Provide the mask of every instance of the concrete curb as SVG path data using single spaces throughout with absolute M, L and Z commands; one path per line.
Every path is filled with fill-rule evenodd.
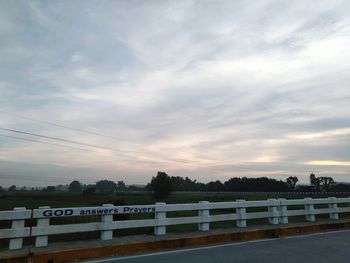
M 58 251 L 37 251 L 33 250 L 26 256 L 14 256 L 0 259 L 2 263 L 59 263 L 70 262 L 78 260 L 84 260 L 128 255 L 132 254 L 153 252 L 162 250 L 198 246 L 219 243 L 223 243 L 254 240 L 259 239 L 281 237 L 291 235 L 311 233 L 341 229 L 350 229 L 350 221 L 344 222 L 326 222 L 309 225 L 286 226 L 270 229 L 263 229 L 242 231 L 238 232 L 214 234 L 204 234 L 191 237 L 176 238 L 132 243 L 90 247 L 86 248 L 67 249 Z

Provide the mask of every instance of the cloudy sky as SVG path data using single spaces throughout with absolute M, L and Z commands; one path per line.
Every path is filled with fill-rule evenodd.
M 141 184 L 148 182 L 159 169 L 171 175 L 185 176 L 205 182 L 212 180 L 226 180 L 234 176 L 265 176 L 283 179 L 291 175 L 298 176 L 300 181 L 306 183 L 311 172 L 321 176 L 331 176 L 338 181 L 350 181 L 350 1 L 190 1 L 3 1 L 0 5 L 0 185 L 7 186 L 13 184 L 29 186 L 66 183 L 76 179 L 88 184 L 102 178 Z

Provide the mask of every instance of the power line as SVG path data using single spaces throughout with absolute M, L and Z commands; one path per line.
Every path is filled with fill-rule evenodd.
M 67 129 L 84 133 L 92 135 L 98 136 L 115 140 L 120 140 L 118 138 L 99 133 L 86 130 L 78 128 L 71 127 L 64 125 L 46 121 L 28 117 L 25 116 L 12 113 L 2 110 L 0 110 L 0 113 L 12 116 L 23 119 L 29 120 L 35 122 L 42 123 L 42 124 L 54 126 Z M 128 151 L 129 153 L 133 153 L 142 154 L 146 156 L 154 158 L 154 155 L 149 154 L 141 151 Z M 111 150 L 113 149 L 108 148 L 99 146 L 88 145 L 86 144 L 83 146 L 95 147 L 107 149 Z M 184 159 L 176 159 L 176 161 L 183 163 L 185 162 L 189 163 L 192 162 Z M 25 133 L 23 134 L 31 135 L 35 136 L 36 135 Z M 116 151 L 122 152 L 122 151 L 114 149 L 113 150 Z M 48 139 L 49 136 L 44 137 Z M 68 142 L 72 143 L 74 142 L 70 141 Z M 76 144 L 76 142 L 73 143 Z M 167 159 L 170 160 L 172 159 Z
M 25 116 L 12 113 L 2 110 L 0 110 L 0 113 L 12 116 L 23 119 L 29 120 L 35 122 L 42 123 L 42 124 L 54 126 L 62 128 L 80 132 L 92 135 L 108 138 L 116 140 L 118 140 L 118 138 L 117 138 L 103 134 L 91 131 L 73 127 L 71 127 L 64 125 L 51 122 L 37 119 L 28 117 Z
M 70 140 L 62 138 L 38 134 L 24 131 L 5 128 L 0 127 L 0 130 L 2 130 L 16 133 L 28 135 L 42 138 L 54 140 L 69 143 L 96 148 L 105 149 L 110 150 L 114 152 L 122 152 L 119 155 L 130 158 L 135 159 L 135 157 L 128 155 L 123 152 L 119 150 L 97 145 L 90 144 L 78 141 Z M 237 169 L 252 171 L 256 171 L 269 172 L 272 170 L 267 170 L 259 168 L 252 168 L 241 166 L 228 164 L 229 166 L 234 167 Z M 184 164 L 190 164 L 197 161 L 191 161 L 183 159 L 171 159 L 167 158 L 167 159 L 163 158 L 163 162 L 165 161 L 164 160 L 169 162 L 170 161 L 176 162 Z M 140 152 L 133 151 L 129 151 L 129 153 L 139 153 L 145 155 L 142 157 L 148 157 L 155 158 L 154 156 Z M 35 142 L 40 142 L 41 141 L 37 141 L 28 139 L 23 139 L 25 140 Z M 216 170 L 213 166 L 211 167 L 207 167 L 207 169 Z M 50 143 L 46 143 L 46 144 L 50 144 L 58 146 L 62 146 L 62 145 Z M 10 137 L 12 136 L 8 136 L 6 137 Z M 73 148 L 75 147 L 70 147 Z
M 22 131 L 9 129 L 0 127 L 1 130 L 3 130 L 17 133 L 29 135 L 43 138 L 55 140 L 72 143 L 91 147 L 108 149 L 110 148 L 102 147 L 98 146 L 70 140 L 54 137 L 37 134 Z M 74 149 L 92 152 L 98 152 L 91 149 L 86 149 L 72 146 L 53 143 L 41 141 L 33 140 L 26 138 L 19 137 L 8 135 L 0 134 L 0 136 L 6 137 L 14 139 L 32 142 L 37 143 L 50 145 L 69 148 Z M 232 165 L 228 164 L 228 166 L 229 166 L 236 169 L 250 171 L 271 172 L 271 170 L 267 170 L 259 168 L 252 168 L 236 165 Z M 207 169 L 221 172 L 225 169 L 221 169 L 216 166 L 211 166 L 204 168 Z M 136 159 L 132 156 L 130 156 L 123 154 L 121 154 L 125 157 Z M 179 162 L 179 158 L 178 160 L 174 159 L 168 159 L 171 161 Z M 192 162 L 184 159 L 185 162 L 190 163 Z M 282 175 L 287 175 L 288 177 L 288 174 L 279 174 Z M 115 150 L 111 149 L 109 149 L 113 151 Z M 148 157 L 152 157 L 154 156 L 150 156 Z
M 71 140 L 66 139 L 57 137 L 49 136 L 35 133 L 18 130 L 11 129 L 5 128 L 0 127 L 0 130 L 2 130 L 16 133 L 28 135 L 42 138 L 49 139 L 62 142 L 85 146 L 103 149 L 109 150 L 115 152 L 120 152 L 119 155 L 121 155 L 125 156 L 129 158 L 135 159 L 135 157 L 126 154 L 122 151 L 115 149 L 110 148 L 103 146 L 96 145 L 90 144 L 83 142 Z M 164 159 L 163 157 L 163 160 L 176 162 L 185 163 L 190 163 L 192 162 L 187 160 L 181 159 Z M 144 155 L 143 157 L 148 157 L 155 158 L 154 156 L 140 152 L 138 153 Z M 139 152 L 133 151 L 129 151 L 129 153 L 137 153 Z
M 2 136 L 14 139 L 26 141 L 37 143 L 45 144 L 50 145 L 64 147 L 69 148 L 86 151 L 90 152 L 94 152 L 99 153 L 99 152 L 95 150 L 82 148 L 66 145 L 59 144 L 47 142 L 45 141 L 31 140 L 31 139 L 14 136 L 8 135 L 0 134 L 0 136 Z M 132 159 L 136 159 L 134 157 L 129 155 L 123 154 L 118 154 L 118 155 Z
M 89 149 L 86 149 L 70 146 L 52 143 L 39 141 L 13 136 L 8 135 L 0 134 L 0 136 L 21 140 L 38 143 L 51 145 L 63 147 L 76 149 L 86 151 L 93 152 L 97 152 Z M 236 169 L 250 171 L 270 172 L 272 171 L 270 170 L 265 170 L 259 169 L 240 166 L 234 165 L 232 165 L 230 166 Z M 204 169 L 212 170 L 220 172 L 224 171 L 223 169 L 211 167 L 207 167 Z M 282 173 L 278 175 L 286 176 L 290 176 L 290 174 L 282 174 Z M 131 156 L 127 156 L 125 157 L 129 157 Z
M 39 134 L 28 132 L 17 130 L 5 128 L 0 127 L 0 130 L 2 130 L 17 133 L 33 136 L 42 138 L 54 140 L 63 142 L 75 144 L 85 146 L 97 148 L 107 149 L 110 150 L 109 148 L 101 146 L 95 145 L 77 141 L 65 139 L 63 138 L 48 136 Z
M 88 149 L 80 148 L 72 146 L 66 145 L 58 144 L 47 142 L 40 141 L 34 140 L 29 139 L 15 136 L 0 134 L 0 136 L 6 137 L 14 139 L 26 141 L 38 143 L 51 145 L 63 147 L 75 149 L 80 150 L 92 152 L 98 152 L 90 149 Z
M 0 113 L 5 114 L 19 118 L 28 120 L 41 123 L 47 125 L 49 125 L 67 129 L 84 133 L 97 136 L 108 138 L 115 140 L 120 140 L 116 138 L 99 133 L 78 128 L 68 126 L 51 122 L 28 117 L 22 115 L 11 113 L 0 109 Z M 33 136 L 36 136 L 48 139 L 57 140 L 70 143 L 91 147 L 106 149 L 113 151 L 121 152 L 125 156 L 131 158 L 135 157 L 125 155 L 124 151 L 113 149 L 103 146 L 94 145 L 76 141 L 70 140 L 54 137 L 19 131 L 12 130 L 10 129 L 0 128 L 1 129 L 9 131 L 16 132 Z M 265 170 L 260 168 L 252 168 L 234 165 L 235 168 L 243 170 L 269 172 L 269 170 Z M 177 162 L 182 163 L 192 163 L 195 161 L 189 161 L 185 159 L 168 159 L 170 158 L 164 160 Z M 149 154 L 141 151 L 128 151 L 128 153 L 132 153 L 141 154 L 147 157 L 155 158 L 154 155 Z M 216 168 L 208 168 L 214 170 Z
M 31 142 L 44 144 L 56 146 L 69 148 L 86 151 L 93 152 L 98 152 L 90 149 L 88 149 L 80 148 L 72 146 L 59 144 L 34 140 L 29 139 L 15 136 L 0 134 L 0 136 L 2 136 L 19 140 L 22 140 Z M 232 167 L 236 169 L 242 170 L 253 171 L 270 172 L 270 170 L 265 170 L 254 168 L 245 167 L 241 166 L 233 165 L 229 165 Z M 224 170 L 216 167 L 211 166 L 204 168 L 207 169 L 217 171 L 222 171 Z M 122 156 L 127 157 L 134 159 L 132 156 L 124 155 Z
M 108 138 L 119 141 L 121 139 L 115 138 L 117 137 L 108 136 L 103 134 L 90 131 L 82 129 L 70 127 L 65 125 L 58 124 L 51 122 L 46 121 L 33 118 L 30 118 L 25 116 L 12 113 L 2 110 L 0 110 L 0 113 L 5 114 L 19 118 L 28 120 L 41 123 L 48 125 L 59 127 L 67 129 L 84 133 L 103 137 Z M 146 153 L 139 151 L 129 151 L 129 153 L 135 153 L 147 155 Z M 86 147 L 87 146 L 96 147 L 91 145 L 87 145 L 84 143 Z M 106 150 L 106 147 L 102 146 L 103 147 L 97 146 L 99 148 L 105 148 Z M 185 162 L 187 160 L 183 160 L 179 159 L 179 161 L 183 161 Z M 122 151 L 114 149 L 114 151 L 118 151 L 122 152 Z M 31 135 L 35 136 L 33 134 L 25 133 Z M 148 155 L 148 156 L 153 157 L 153 156 L 148 154 Z M 46 139 L 49 136 L 45 136 Z M 112 150 L 112 149 L 107 148 L 107 149 Z

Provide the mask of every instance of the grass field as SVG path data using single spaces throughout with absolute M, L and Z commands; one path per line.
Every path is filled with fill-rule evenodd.
M 273 193 L 269 194 L 256 194 L 244 195 L 225 193 L 207 193 L 203 192 L 199 193 L 173 193 L 166 199 L 155 199 L 151 194 L 143 193 L 132 193 L 128 192 L 109 195 L 97 195 L 85 196 L 81 194 L 69 193 L 52 193 L 37 191 L 39 192 L 26 192 L 0 193 L 0 210 L 11 210 L 15 207 L 25 207 L 30 209 L 37 208 L 40 206 L 50 206 L 54 208 L 63 207 L 99 206 L 106 203 L 111 203 L 132 205 L 149 204 L 154 204 L 155 202 L 178 203 L 190 203 L 202 201 L 218 202 L 223 201 L 234 201 L 239 199 L 250 200 L 264 200 L 270 198 L 277 198 L 282 197 L 290 199 L 294 199 L 308 197 L 312 197 L 309 195 L 296 195 L 285 193 L 277 194 Z M 311 196 L 314 197 L 327 197 L 325 196 Z
M 37 208 L 40 206 L 50 206 L 54 208 L 61 207 L 68 207 L 99 206 L 106 203 L 124 203 L 128 205 L 153 204 L 156 202 L 177 203 L 189 203 L 203 201 L 217 202 L 224 201 L 233 201 L 238 199 L 257 200 L 265 199 L 265 197 L 260 196 L 246 196 L 216 195 L 203 193 L 199 194 L 183 194 L 185 193 L 178 194 L 176 193 L 171 195 L 166 199 L 156 199 L 150 194 L 126 193 L 121 193 L 110 195 L 101 195 L 83 196 L 82 194 L 66 193 L 27 192 L 19 192 L 17 193 L 13 193 L 0 195 L 0 210 L 11 210 L 15 207 L 25 207 L 30 209 Z

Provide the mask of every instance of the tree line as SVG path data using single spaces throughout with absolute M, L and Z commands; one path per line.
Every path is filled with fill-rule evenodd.
M 74 193 L 81 193 L 85 195 L 102 194 L 111 194 L 116 192 L 133 191 L 152 191 L 156 197 L 166 197 L 173 191 L 217 192 L 277 192 L 300 191 L 315 191 L 319 192 L 332 191 L 350 191 L 350 184 L 342 183 L 337 183 L 330 177 L 318 177 L 312 172 L 309 177 L 310 181 L 310 185 L 297 185 L 299 179 L 295 176 L 289 176 L 285 181 L 264 177 L 251 178 L 253 177 L 234 177 L 222 182 L 219 180 L 211 181 L 207 183 L 203 183 L 196 180 L 192 180 L 187 177 L 173 176 L 169 176 L 164 172 L 158 172 L 146 186 L 137 186 L 131 185 L 127 186 L 123 181 L 100 180 L 93 184 L 83 184 L 77 180 L 72 181 L 69 185 L 49 186 L 40 190 L 48 192 L 67 191 Z M 24 187 L 19 189 L 14 184 L 6 190 L 10 192 L 19 191 L 26 191 L 31 190 Z M 6 191 L 0 185 L 0 192 Z M 39 190 L 33 188 L 32 190 Z
M 94 184 L 83 184 L 77 180 L 73 180 L 69 185 L 48 186 L 43 188 L 31 188 L 23 187 L 19 188 L 14 185 L 10 186 L 7 190 L 8 192 L 23 191 L 21 192 L 28 191 L 32 191 L 55 192 L 66 192 L 66 191 L 74 193 L 93 194 L 109 194 L 113 193 L 117 191 L 122 191 L 133 190 L 134 186 L 127 187 L 123 181 L 119 181 L 115 182 L 110 180 L 102 180 L 98 181 Z M 0 186 L 0 192 L 4 192 L 6 190 Z
M 184 178 L 179 176 L 169 176 L 163 172 L 158 172 L 157 176 L 152 178 L 152 181 L 146 185 L 146 190 L 152 190 L 155 183 L 161 184 L 165 188 L 165 184 L 171 186 L 172 191 L 204 191 L 213 192 L 236 191 L 284 191 L 293 190 L 294 186 L 283 181 L 269 178 L 265 177 L 254 178 L 240 177 L 234 177 L 224 182 L 218 180 L 205 183 L 199 182 L 191 179 L 187 177 Z
M 187 177 L 169 176 L 164 172 L 158 172 L 156 176 L 152 178 L 151 182 L 147 184 L 146 189 L 152 191 L 156 197 L 163 198 L 167 197 L 172 191 L 192 191 L 215 192 L 277 192 L 300 191 L 316 192 L 339 191 L 350 191 L 350 184 L 342 183 L 337 183 L 330 177 L 317 177 L 312 172 L 310 175 L 310 185 L 297 185 L 299 179 L 295 176 L 289 176 L 285 181 L 264 177 L 251 178 L 245 177 L 234 177 L 224 182 L 217 180 L 206 183 L 197 182 L 196 180 L 192 180 Z

